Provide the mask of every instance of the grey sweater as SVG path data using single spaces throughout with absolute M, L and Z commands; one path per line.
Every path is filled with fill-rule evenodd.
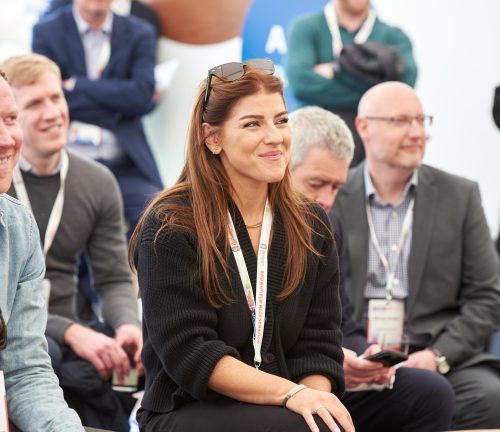
M 121 198 L 117 183 L 108 169 L 95 162 L 69 152 L 69 165 L 62 218 L 46 260 L 47 271 L 46 276 L 51 282 L 48 320 L 46 334 L 62 344 L 66 327 L 78 320 L 76 303 L 77 297 L 77 265 L 80 254 L 83 249 L 87 251 L 90 258 L 95 288 L 102 298 L 104 320 L 115 329 L 126 322 L 139 325 L 137 306 L 129 268 L 127 262 L 127 249 L 124 231 L 123 212 Z M 40 177 L 31 173 L 23 172 L 24 181 L 43 243 L 49 218 L 60 184 L 59 174 Z M 8 193 L 15 196 L 13 186 Z

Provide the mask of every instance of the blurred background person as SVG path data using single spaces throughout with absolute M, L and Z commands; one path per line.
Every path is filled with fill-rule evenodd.
M 401 29 L 388 25 L 379 19 L 369 0 L 331 0 L 322 11 L 299 17 L 290 24 L 288 39 L 288 53 L 285 67 L 291 89 L 298 102 L 298 106 L 317 105 L 336 113 L 344 119 L 354 136 L 356 145 L 352 166 L 357 165 L 364 157 L 363 147 L 355 128 L 354 123 L 358 103 L 363 93 L 378 82 L 397 79 L 414 87 L 417 76 L 417 69 L 410 40 Z
M 149 24 L 134 17 L 117 15 L 111 11 L 111 1 L 75 0 L 72 5 L 68 5 L 46 20 L 42 21 L 33 27 L 32 51 L 48 56 L 59 66 L 63 80 L 64 93 L 68 102 L 71 121 L 69 135 L 69 147 L 107 166 L 117 178 L 123 198 L 125 219 L 131 233 L 147 203 L 161 189 L 162 184 L 155 160 L 144 133 L 141 117 L 152 109 L 155 86 L 154 69 L 156 61 L 156 47 L 155 32 Z

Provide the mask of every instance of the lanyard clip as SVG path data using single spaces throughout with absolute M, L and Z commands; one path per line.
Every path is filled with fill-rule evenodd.
M 259 361 L 255 361 L 254 364 L 255 368 L 258 369 L 260 368 L 261 364 L 261 362 Z
M 392 294 L 392 290 L 386 290 L 386 305 L 390 304 L 390 302 L 391 302 L 393 298 Z

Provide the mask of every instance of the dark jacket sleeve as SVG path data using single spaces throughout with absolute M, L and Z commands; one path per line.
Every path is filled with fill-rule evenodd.
M 208 380 L 215 366 L 224 355 L 231 355 L 239 360 L 239 352 L 219 339 L 216 329 L 217 319 L 216 310 L 208 304 L 197 276 L 197 254 L 196 243 L 187 233 L 180 231 L 164 232 L 156 237 L 160 225 L 152 215 L 145 223 L 140 241 L 136 248 L 135 260 L 143 304 L 143 325 L 146 329 L 147 338 L 145 345 L 150 343 L 165 372 L 180 388 L 198 400 L 205 399 L 208 386 Z
M 460 284 L 457 303 L 460 309 L 454 318 L 448 321 L 432 345 L 445 355 L 452 366 L 461 364 L 477 354 L 483 352 L 491 333 L 498 328 L 500 321 L 498 310 L 500 305 L 500 288 L 498 256 L 495 252 L 484 212 L 482 208 L 481 199 L 478 185 L 468 181 L 461 190 L 466 199 L 465 212 L 462 223 L 461 240 L 461 267 Z M 440 263 L 445 269 L 446 263 Z M 429 272 L 435 268 L 430 267 Z
M 348 294 L 345 289 L 344 282 L 343 258 L 344 252 L 343 237 L 340 219 L 332 212 L 329 215 L 340 260 L 339 292 L 342 309 L 342 321 L 341 328 L 343 335 L 343 347 L 354 351 L 359 355 L 363 353 L 369 345 L 365 336 L 365 332 L 362 325 L 354 321 L 353 314 L 353 307 Z
M 500 87 L 496 87 L 495 90 L 493 106 L 492 111 L 493 119 L 497 127 L 500 128 Z

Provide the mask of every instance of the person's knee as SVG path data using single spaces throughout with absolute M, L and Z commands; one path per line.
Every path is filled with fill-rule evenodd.
M 498 407 L 498 402 L 500 399 L 500 379 L 496 378 L 488 381 L 483 381 L 480 386 L 463 393 L 461 396 L 455 419 L 456 424 L 469 426 L 469 424 L 475 427 L 489 428 L 498 427 L 500 424 L 500 411 Z
M 446 412 L 450 414 L 450 419 L 453 412 L 455 404 L 455 393 L 453 387 L 445 377 L 437 373 L 421 369 L 419 369 L 419 378 L 415 380 L 415 390 L 419 392 L 422 400 L 426 401 L 427 405 Z
M 422 369 L 401 369 L 400 373 L 406 373 L 411 384 L 410 387 L 413 394 L 417 399 L 413 406 L 416 417 L 423 416 L 438 417 L 442 419 L 444 424 L 450 424 L 455 408 L 455 393 L 453 387 L 445 377 L 437 373 Z

